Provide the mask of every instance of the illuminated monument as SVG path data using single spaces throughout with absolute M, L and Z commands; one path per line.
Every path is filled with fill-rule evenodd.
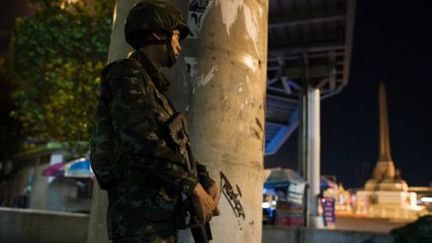
M 357 212 L 365 214 L 371 217 L 396 218 L 401 219 L 416 219 L 419 213 L 423 208 L 416 205 L 416 193 L 412 192 L 408 192 L 408 186 L 406 182 L 400 178 L 399 172 L 396 168 L 391 156 L 389 132 L 388 115 L 386 100 L 386 91 L 384 83 L 381 83 L 379 89 L 379 109 L 380 115 L 379 119 L 380 129 L 380 142 L 379 157 L 371 179 L 367 180 L 363 191 L 357 192 Z
M 394 163 L 391 156 L 390 147 L 389 129 L 388 120 L 388 114 L 386 100 L 386 91 L 384 83 L 381 83 L 379 89 L 379 107 L 380 115 L 379 119 L 380 137 L 380 143 L 379 156 L 378 161 L 374 169 L 372 178 L 367 181 L 365 187 L 365 191 L 407 191 L 408 189 L 407 183 L 401 179 L 396 171 Z

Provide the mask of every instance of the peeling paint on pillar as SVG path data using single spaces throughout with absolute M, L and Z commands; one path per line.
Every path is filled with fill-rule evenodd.
M 184 60 L 189 81 L 191 85 L 189 113 L 192 144 L 195 157 L 207 166 L 211 175 L 221 187 L 221 199 L 220 204 L 221 216 L 213 218 L 210 224 L 215 242 L 261 242 L 262 220 L 262 184 L 264 129 L 265 116 L 264 111 L 266 85 L 267 41 L 267 25 L 268 1 L 246 0 L 216 0 L 200 1 L 194 0 L 189 2 L 188 24 L 192 29 L 194 37 L 186 41 L 183 46 Z M 182 237 L 179 242 L 192 242 Z

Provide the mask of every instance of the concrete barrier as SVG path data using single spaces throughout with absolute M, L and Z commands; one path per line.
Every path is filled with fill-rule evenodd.
M 382 233 L 363 232 L 353 231 L 329 230 L 308 229 L 302 228 L 294 228 L 271 226 L 264 226 L 263 231 L 263 243 L 336 243 L 393 243 L 394 241 L 390 234 Z
M 39 210 L 3 208 L 0 208 L 0 242 L 5 243 L 85 243 L 87 239 L 89 216 L 86 214 L 67 213 Z
M 89 216 L 85 214 L 67 213 L 40 210 L 0 208 L 0 243 L 86 243 L 88 231 Z M 294 228 L 271 226 L 263 226 L 263 243 L 362 243 L 394 243 L 393 239 L 390 234 L 351 231 L 333 230 L 314 230 L 302 228 Z

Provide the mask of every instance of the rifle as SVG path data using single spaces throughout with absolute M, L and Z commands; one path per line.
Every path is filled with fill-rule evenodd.
M 194 241 L 196 243 L 206 243 L 210 242 L 211 239 L 212 241 L 212 235 L 210 226 L 208 222 L 198 227 L 191 227 L 192 237 L 193 235 Z
M 196 168 L 196 164 L 193 157 L 189 140 L 189 136 L 186 129 L 187 121 L 182 113 L 176 113 L 168 122 L 168 128 L 170 136 L 174 143 L 178 146 L 180 154 L 185 157 L 188 171 L 196 176 L 198 176 Z M 182 197 L 183 201 L 183 206 L 184 224 L 182 223 L 182 227 L 187 226 L 183 228 L 191 227 L 192 235 L 195 243 L 209 243 L 212 239 L 212 235 L 210 226 L 208 222 L 203 225 L 198 225 L 193 223 L 194 215 L 194 209 L 192 203 L 189 198 Z

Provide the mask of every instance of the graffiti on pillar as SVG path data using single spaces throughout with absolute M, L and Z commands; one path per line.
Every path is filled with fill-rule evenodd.
M 242 196 L 241 190 L 239 186 L 237 185 L 236 184 L 234 188 L 227 178 L 223 173 L 224 172 L 220 172 L 221 183 L 220 187 L 222 193 L 227 200 L 234 213 L 234 214 L 237 219 L 240 230 L 242 230 L 242 225 L 241 227 L 240 219 L 245 219 L 246 215 L 243 207 L 241 203 L 240 199 Z
M 188 24 L 193 35 L 191 38 L 198 38 L 198 36 L 202 26 L 202 22 L 204 21 L 211 0 L 191 0 L 189 3 Z

